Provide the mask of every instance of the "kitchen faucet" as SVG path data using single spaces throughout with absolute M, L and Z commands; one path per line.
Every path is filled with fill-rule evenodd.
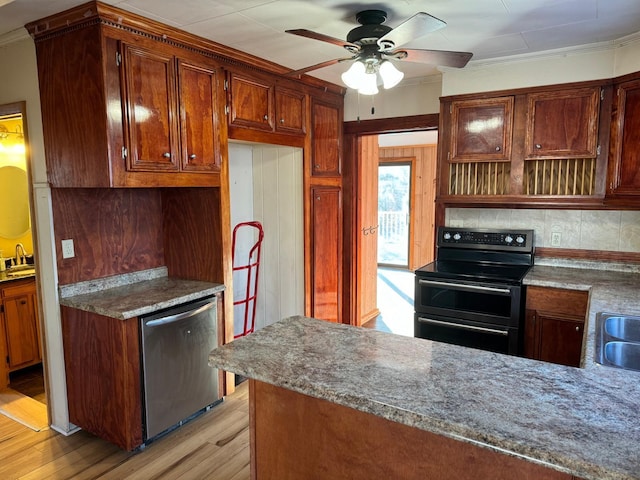
M 22 243 L 17 243 L 16 246 L 16 264 L 19 265 L 26 264 L 26 252 L 24 247 Z

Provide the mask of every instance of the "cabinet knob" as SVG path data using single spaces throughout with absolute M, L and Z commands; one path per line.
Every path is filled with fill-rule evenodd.
M 580 327 L 578 326 L 576 326 L 576 331 L 579 332 L 580 331 Z
M 280 121 L 281 124 L 284 124 L 285 122 L 284 118 L 281 118 Z
M 197 158 L 196 154 L 191 154 L 190 156 L 189 154 L 189 159 L 191 159 L 192 160 Z
M 168 152 L 166 152 L 161 155 L 165 158 L 170 158 L 171 156 L 172 155 Z
M 316 164 L 315 163 L 314 168 L 319 169 L 320 168 L 320 164 Z
M 501 151 L 501 147 L 500 146 L 496 146 L 495 149 L 497 151 Z
M 541 149 L 542 148 L 541 144 L 535 144 L 535 148 L 537 149 Z
M 266 122 L 268 119 L 268 115 L 265 114 L 263 118 Z

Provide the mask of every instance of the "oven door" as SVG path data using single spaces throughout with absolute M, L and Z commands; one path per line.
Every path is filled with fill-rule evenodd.
M 415 313 L 423 313 L 445 317 L 452 317 L 477 323 L 484 323 L 498 326 L 518 328 L 522 311 L 520 291 L 521 287 L 517 285 L 483 283 L 416 277 L 415 296 Z
M 417 313 L 416 311 L 414 326 L 415 337 L 501 353 L 517 355 L 519 350 L 519 329 L 510 327 L 496 326 L 453 318 Z

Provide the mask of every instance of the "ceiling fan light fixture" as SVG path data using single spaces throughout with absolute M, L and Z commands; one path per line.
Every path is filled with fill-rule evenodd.
M 342 81 L 350 88 L 358 90 L 362 84 L 363 84 L 365 80 L 364 76 L 366 75 L 365 70 L 365 66 L 361 61 L 357 61 L 352 64 L 350 68 L 341 75 Z
M 383 85 L 385 89 L 389 89 L 397 85 L 404 77 L 404 73 L 398 70 L 393 63 L 385 59 L 381 64 L 379 68 L 379 73 L 383 81 Z
M 362 81 L 358 89 L 358 93 L 365 95 L 374 95 L 378 93 L 377 82 L 377 76 L 375 72 L 373 73 L 365 73 L 362 77 Z

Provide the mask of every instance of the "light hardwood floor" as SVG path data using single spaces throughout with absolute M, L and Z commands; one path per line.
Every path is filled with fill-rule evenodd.
M 215 480 L 244 480 L 250 478 L 249 466 L 250 458 L 249 445 L 248 392 L 248 382 L 243 382 L 231 396 L 208 412 L 159 439 L 137 452 L 125 452 L 102 440 L 82 431 L 67 437 L 50 430 L 35 432 L 0 415 L 0 480 L 16 479 L 26 480 L 61 479 L 144 480 L 148 479 Z

